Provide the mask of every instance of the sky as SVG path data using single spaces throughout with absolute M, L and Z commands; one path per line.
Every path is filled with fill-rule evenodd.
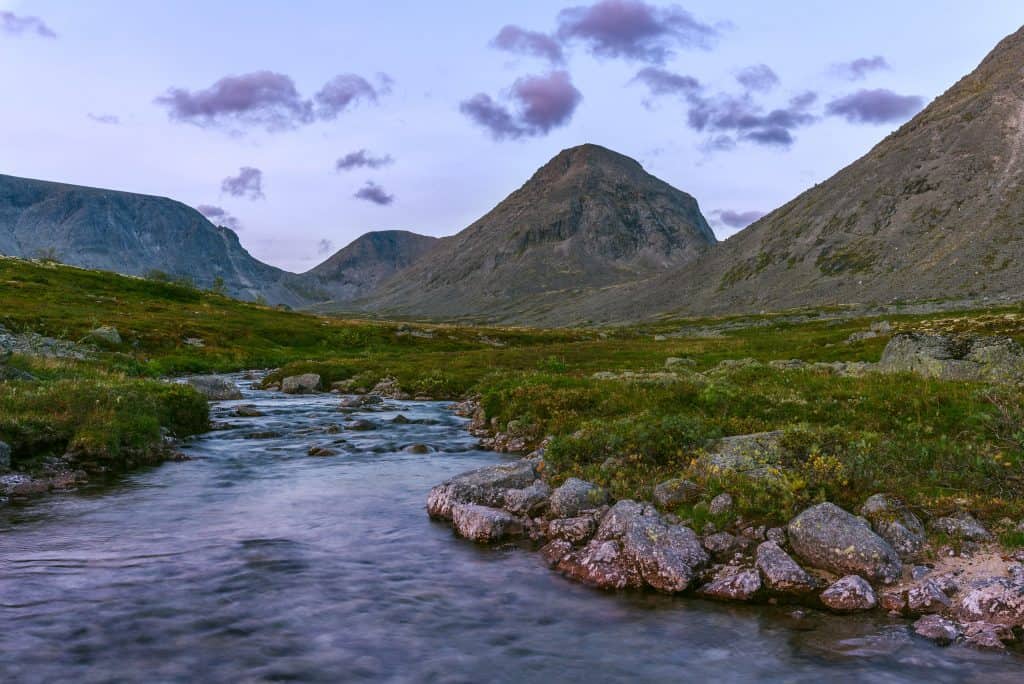
M 0 0 L 0 173 L 173 197 L 234 229 L 253 256 L 290 271 L 305 271 L 369 230 L 402 229 L 438 236 L 456 233 L 492 208 L 560 150 L 589 141 L 638 159 L 649 172 L 694 196 L 721 240 L 852 162 L 977 65 L 999 40 L 1024 24 L 1024 3 L 1016 0 L 862 1 L 858 2 L 687 0 L 681 3 L 634 0 L 479 2 L 461 1 L 293 2 L 152 2 Z

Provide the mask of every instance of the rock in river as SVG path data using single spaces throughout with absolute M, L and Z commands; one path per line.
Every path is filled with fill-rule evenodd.
M 507 490 L 527 488 L 538 479 L 537 468 L 540 463 L 539 459 L 521 459 L 513 462 L 488 466 L 461 474 L 433 488 L 428 496 L 427 507 L 428 514 L 433 518 L 451 519 L 451 507 L 457 503 L 473 503 L 492 506 L 503 506 Z
M 317 392 L 321 386 L 321 379 L 320 375 L 312 373 L 301 374 L 301 375 L 285 377 L 282 381 L 281 386 L 281 391 L 288 394 L 307 394 Z
M 742 601 L 749 601 L 756 597 L 762 587 L 761 577 L 756 569 L 742 569 L 730 566 L 725 566 L 717 573 L 712 581 L 700 588 L 697 593 L 703 597 L 721 600 Z
M 461 503 L 453 506 L 451 510 L 453 526 L 459 535 L 471 540 L 483 543 L 495 542 L 521 533 L 523 528 L 520 519 L 503 510 L 476 504 Z
M 817 588 L 817 583 L 812 576 L 801 567 L 774 541 L 766 541 L 758 546 L 756 554 L 756 566 L 764 576 L 767 588 L 776 593 L 798 595 L 810 593 Z
M 960 634 L 960 630 L 955 623 L 938 615 L 926 615 L 915 622 L 913 626 L 915 633 L 923 637 L 931 640 L 941 645 L 948 645 L 957 639 Z
M 185 383 L 191 386 L 210 401 L 242 399 L 242 395 L 238 387 L 227 377 L 215 375 L 204 375 L 185 378 Z
M 873 609 L 877 604 L 877 599 L 874 591 L 868 582 L 858 575 L 848 575 L 836 581 L 821 594 L 821 601 L 829 608 L 838 612 L 853 612 Z
M 856 517 L 832 503 L 825 502 L 807 509 L 791 520 L 788 526 L 788 537 L 795 554 L 809 565 L 839 574 L 859 574 L 871 581 L 889 583 L 899 578 L 902 566 L 898 555 L 891 545 L 875 533 L 863 519 Z

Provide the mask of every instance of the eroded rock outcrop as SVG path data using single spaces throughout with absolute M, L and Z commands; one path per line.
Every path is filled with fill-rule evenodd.
M 1010 337 L 958 336 L 931 333 L 905 332 L 894 335 L 884 350 L 879 366 L 881 370 L 888 372 L 914 372 L 925 376 L 951 380 L 1006 382 L 1024 382 L 1024 348 Z

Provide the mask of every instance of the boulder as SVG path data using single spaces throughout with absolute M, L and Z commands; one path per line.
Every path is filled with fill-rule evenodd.
M 320 375 L 312 373 L 301 374 L 301 375 L 285 377 L 281 383 L 281 391 L 287 394 L 306 394 L 318 392 L 322 384 Z
M 522 520 L 503 510 L 471 503 L 461 503 L 453 506 L 451 510 L 453 527 L 460 536 L 481 543 L 497 542 L 509 537 L 521 534 L 523 530 Z
M 838 612 L 853 612 L 873 609 L 877 604 L 877 599 L 874 591 L 869 583 L 863 578 L 857 575 L 847 575 L 838 580 L 830 586 L 821 594 L 820 598 L 823 604 L 832 610 Z
M 366 419 L 356 419 L 344 423 L 344 429 L 352 431 L 371 431 L 377 428 L 376 424 Z
M 399 381 L 393 377 L 386 377 L 380 381 L 371 389 L 370 394 L 373 395 L 398 400 L 406 400 L 410 399 L 410 395 L 402 390 Z
M 433 488 L 428 496 L 427 505 L 428 514 L 433 518 L 450 519 L 452 506 L 457 503 L 474 503 L 493 506 L 502 506 L 505 501 L 506 490 L 527 488 L 538 479 L 537 468 L 540 463 L 539 459 L 522 459 L 512 462 L 488 466 L 461 474 Z
M 947 612 L 951 607 L 951 602 L 939 583 L 931 579 L 927 579 L 911 587 L 907 592 L 907 603 L 906 608 L 909 613 L 913 615 L 938 614 Z
M 234 412 L 237 417 L 259 417 L 264 415 L 264 413 L 252 405 L 241 405 L 236 407 Z
M 216 375 L 206 375 L 202 376 L 193 376 L 185 379 L 184 382 L 192 387 L 209 400 L 213 401 L 242 399 L 242 395 L 236 384 L 227 377 Z
M 885 494 L 874 494 L 866 500 L 860 511 L 861 515 L 868 519 L 875 531 L 893 547 L 904 560 L 912 559 L 919 555 L 926 543 L 925 528 L 919 519 L 898 498 Z
M 967 622 L 980 622 L 1011 627 L 1024 627 L 1024 585 L 1009 578 L 990 578 L 962 593 L 956 604 L 955 613 L 960 620 Z
M 559 487 L 553 491 L 550 497 L 548 507 L 548 516 L 552 518 L 563 518 L 574 517 L 582 510 L 591 509 L 607 503 L 608 497 L 606 492 L 595 484 L 576 478 L 569 478 Z
M 503 500 L 505 509 L 514 514 L 532 517 L 541 513 L 546 506 L 548 498 L 551 494 L 551 487 L 545 482 L 538 479 L 527 487 L 519 489 L 505 489 Z
M 748 568 L 744 569 L 731 566 L 724 566 L 711 581 L 698 589 L 698 595 L 716 600 L 749 601 L 753 599 L 758 595 L 762 588 L 761 576 L 757 570 Z
M 540 549 L 540 553 L 549 566 L 555 567 L 573 551 L 573 545 L 569 542 L 561 539 L 557 539 L 549 542 Z
M 730 471 L 754 479 L 770 478 L 781 458 L 781 431 L 731 436 L 720 439 L 709 447 L 708 453 L 699 459 L 697 465 L 698 469 L 704 471 Z
M 653 501 L 661 509 L 674 509 L 681 505 L 695 502 L 699 498 L 700 488 L 694 482 L 680 478 L 676 478 L 657 484 L 653 489 Z
M 732 556 L 740 547 L 736 537 L 726 532 L 718 532 L 706 536 L 703 541 L 704 548 L 717 560 L 724 562 L 730 560 Z
M 756 566 L 764 577 L 767 588 L 774 593 L 793 595 L 803 595 L 814 591 L 818 585 L 817 581 L 798 564 L 774 541 L 765 541 L 758 546 L 756 554 Z
M 955 641 L 960 635 L 960 629 L 955 623 L 938 615 L 927 615 L 915 621 L 913 628 L 915 633 L 940 645 L 947 645 Z
M 621 544 L 617 541 L 593 539 L 584 548 L 566 555 L 557 562 L 556 568 L 569 578 L 600 589 L 609 589 L 642 588 L 643 580 L 632 563 L 624 555 Z
M 12 463 L 11 456 L 11 447 L 6 443 L 0 440 L 0 471 L 6 470 L 10 469 Z
M 1004 642 L 1011 642 L 1016 639 L 1011 629 L 1003 625 L 980 622 L 967 622 L 960 625 L 964 643 L 980 649 L 991 650 L 1005 650 Z
M 117 329 L 112 326 L 101 326 L 90 331 L 86 336 L 86 340 L 103 346 L 120 346 L 123 341 Z
M 968 512 L 959 512 L 954 515 L 933 519 L 928 526 L 934 531 L 943 533 L 953 538 L 968 541 L 982 542 L 992 540 L 992 534 Z
M 875 533 L 864 519 L 856 517 L 832 503 L 825 502 L 806 509 L 792 520 L 787 527 L 789 542 L 796 555 L 808 565 L 840 574 L 859 574 L 874 582 L 890 583 L 899 578 L 902 568 L 898 554 L 887 542 Z
M 709 504 L 708 512 L 712 515 L 724 515 L 729 513 L 732 511 L 734 504 L 732 496 L 728 493 L 721 493 L 713 498 Z
M 584 515 L 575 517 L 551 520 L 548 524 L 547 533 L 550 538 L 566 540 L 573 545 L 578 545 L 588 541 L 592 538 L 597 528 L 597 524 L 593 516 Z
M 665 368 L 675 368 L 692 367 L 696 365 L 696 361 L 690 358 L 684 357 L 670 357 L 666 359 L 665 364 L 664 363 Z
M 929 333 L 906 332 L 895 334 L 886 346 L 878 367 L 885 372 L 914 372 L 925 376 L 951 380 L 1006 382 L 1018 382 L 1024 379 L 1024 349 L 1010 337 L 958 336 Z

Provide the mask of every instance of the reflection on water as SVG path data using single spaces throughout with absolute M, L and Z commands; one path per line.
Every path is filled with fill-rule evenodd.
M 499 461 L 501 456 L 474 450 L 475 442 L 441 403 L 391 401 L 350 414 L 338 412 L 336 396 L 287 397 L 245 389 L 246 400 L 215 406 L 215 417 L 226 426 L 192 442 L 186 450 L 194 459 L 137 474 L 106 490 L 83 491 L 0 510 L 0 682 L 201 681 L 343 681 L 436 682 L 669 681 L 908 682 L 1020 682 L 1024 663 L 1015 657 L 954 648 L 940 649 L 912 636 L 904 621 L 834 617 L 815 613 L 796 619 L 783 608 L 731 606 L 649 594 L 603 594 L 568 582 L 545 569 L 538 555 L 517 547 L 480 548 L 454 537 L 447 526 L 430 522 L 423 511 L 426 494 L 432 485 L 463 470 Z M 235 418 L 234 405 L 255 404 L 263 417 Z M 341 428 L 352 419 L 369 419 L 376 429 L 355 431 Z M 310 458 L 314 445 L 338 453 Z

